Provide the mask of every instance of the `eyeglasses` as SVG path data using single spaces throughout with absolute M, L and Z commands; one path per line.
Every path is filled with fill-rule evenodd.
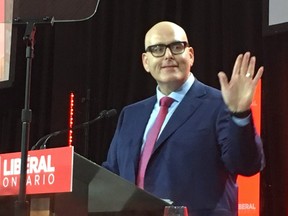
M 160 57 L 164 56 L 167 48 L 168 46 L 170 50 L 174 55 L 182 54 L 184 52 L 185 48 L 189 46 L 188 42 L 182 41 L 177 41 L 179 42 L 174 42 L 167 45 L 163 44 L 159 44 L 148 46 L 145 51 L 148 52 L 149 52 L 155 57 Z

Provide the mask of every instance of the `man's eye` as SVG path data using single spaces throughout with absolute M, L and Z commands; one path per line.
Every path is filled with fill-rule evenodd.
M 163 46 L 156 46 L 155 47 L 154 46 L 152 50 L 154 51 L 152 52 L 159 52 L 163 51 Z
M 182 50 L 183 48 L 184 47 L 180 44 L 175 44 L 177 45 L 173 45 L 172 49 L 175 50 Z

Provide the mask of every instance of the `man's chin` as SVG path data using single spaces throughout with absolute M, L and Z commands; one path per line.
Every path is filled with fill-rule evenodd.
M 158 83 L 160 83 L 164 85 L 174 85 L 172 86 L 176 85 L 178 86 L 179 84 L 182 85 L 185 79 L 181 76 L 182 77 L 176 76 L 168 76 L 170 77 L 166 76 L 168 77 L 160 77 L 162 78 L 158 80 Z

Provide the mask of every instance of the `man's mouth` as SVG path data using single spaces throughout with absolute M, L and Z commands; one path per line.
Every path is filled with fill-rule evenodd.
M 179 67 L 177 65 L 163 65 L 162 68 L 170 68 Z

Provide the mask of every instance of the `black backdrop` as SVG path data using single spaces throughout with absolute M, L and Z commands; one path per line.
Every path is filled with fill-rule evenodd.
M 288 38 L 286 33 L 262 37 L 262 0 L 224 0 L 220 1 L 210 0 L 139 0 L 129 1 L 101 0 L 97 12 L 91 19 L 83 22 L 57 23 L 52 27 L 48 25 L 37 26 L 35 51 L 35 57 L 33 61 L 31 99 L 31 106 L 33 117 L 31 126 L 30 147 L 42 136 L 52 131 L 67 128 L 68 122 L 69 92 L 75 92 L 75 125 L 93 118 L 103 109 L 115 108 L 119 111 L 126 105 L 154 94 L 156 85 L 148 73 L 144 71 L 141 61 L 141 54 L 144 48 L 144 33 L 155 23 L 162 20 L 168 20 L 176 22 L 186 30 L 191 45 L 195 51 L 195 64 L 191 70 L 198 79 L 219 89 L 217 74 L 221 69 L 230 76 L 234 61 L 237 55 L 246 51 L 250 51 L 257 56 L 257 66 L 264 65 L 265 69 L 262 88 L 262 133 L 267 161 L 267 165 L 261 176 L 261 215 L 270 216 L 276 216 L 287 215 L 287 205 L 288 201 L 287 184 L 288 174 L 286 154 L 287 150 L 288 118 L 284 113 L 287 109 L 287 82 Z M 0 153 L 20 151 L 21 131 L 21 110 L 24 105 L 25 71 L 25 45 L 22 40 L 25 27 L 18 27 L 14 29 L 17 42 L 13 46 L 12 57 L 15 61 L 15 81 L 12 87 L 0 90 Z M 116 126 L 117 118 L 100 120 L 85 130 L 79 130 L 74 133 L 74 145 L 77 152 L 98 163 L 104 160 Z M 60 136 L 50 140 L 49 147 L 67 145 L 67 136 Z M 2 203 L 9 198 L 1 198 Z M 1 204 L 0 213 L 4 211 Z

